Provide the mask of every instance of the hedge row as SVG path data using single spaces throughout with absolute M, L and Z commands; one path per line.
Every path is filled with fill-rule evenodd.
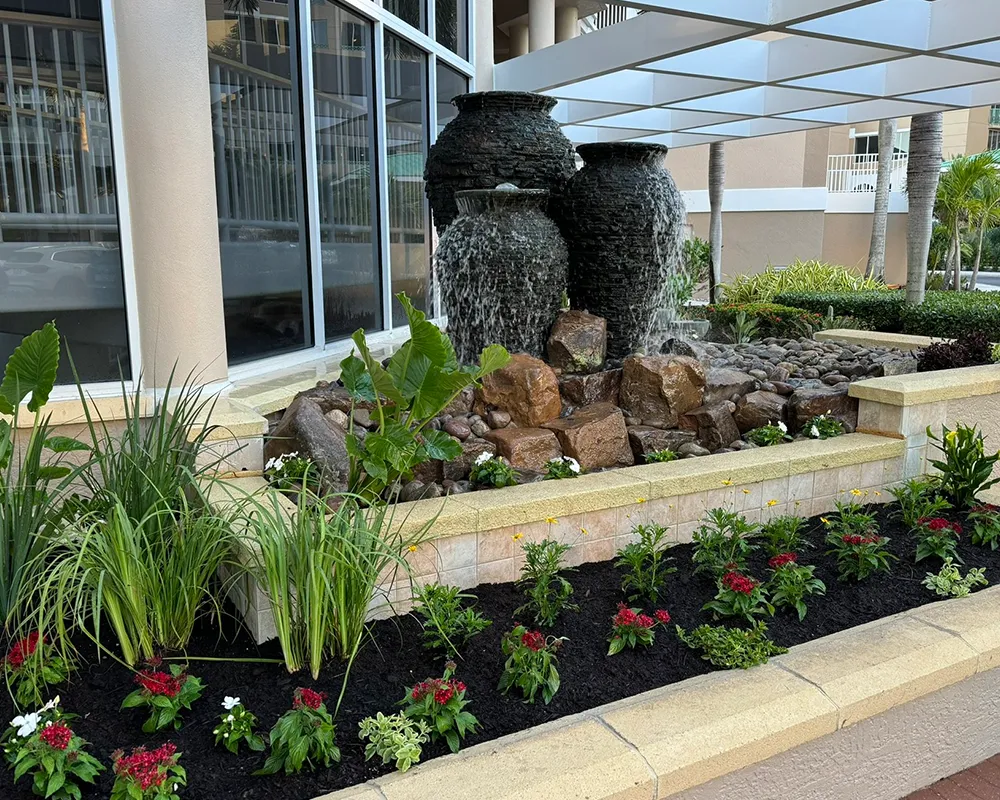
M 727 330 L 732 328 L 736 323 L 738 313 L 744 313 L 747 319 L 757 321 L 757 337 L 794 338 L 805 335 L 810 335 L 813 325 L 818 321 L 819 315 L 803 309 L 770 303 L 725 303 L 705 306 L 705 318 L 712 322 L 713 328 Z
M 993 340 L 1000 338 L 1000 293 L 928 291 L 924 304 L 917 306 L 907 306 L 903 291 L 888 292 L 827 293 L 823 292 L 789 292 L 778 295 L 775 302 L 825 315 L 831 306 L 835 316 L 851 316 L 879 331 L 952 338 L 975 331 L 981 332 Z

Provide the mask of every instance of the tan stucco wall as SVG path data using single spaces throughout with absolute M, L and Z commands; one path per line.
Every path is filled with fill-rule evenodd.
M 146 385 L 163 386 L 175 362 L 180 376 L 196 370 L 200 380 L 206 383 L 227 378 L 227 363 L 223 309 L 204 6 L 200 3 L 153 0 L 114 0 L 126 162 L 142 354 Z
M 723 272 L 725 276 L 748 272 L 755 273 L 764 269 L 768 264 L 786 265 L 798 258 L 803 259 L 818 258 L 823 251 L 824 215 L 822 211 L 808 212 L 731 212 L 723 215 Z M 697 236 L 708 239 L 709 214 L 690 214 L 688 218 Z
M 823 180 L 814 184 L 803 184 L 807 143 L 807 131 L 725 142 L 727 189 L 794 187 L 809 185 L 825 185 L 825 159 Z M 704 190 L 708 188 L 708 145 L 672 150 L 667 156 L 667 166 L 681 190 Z M 810 150 L 815 150 L 815 140 Z M 811 167 L 810 176 L 816 170 Z
M 863 270 L 867 262 L 872 229 L 872 214 L 826 214 L 821 258 L 827 262 L 858 267 Z M 889 283 L 905 283 L 906 237 L 906 214 L 890 214 L 888 218 L 886 253 L 886 278 Z

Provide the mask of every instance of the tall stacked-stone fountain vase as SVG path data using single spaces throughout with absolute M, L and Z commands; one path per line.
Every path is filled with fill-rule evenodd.
M 511 352 L 527 353 L 538 358 L 543 354 L 549 330 L 560 308 L 567 277 L 568 253 L 556 224 L 544 212 L 550 194 L 544 190 L 522 189 L 506 184 L 497 189 L 464 191 L 456 194 L 459 215 L 442 234 L 435 255 L 444 309 L 449 319 L 448 330 L 460 361 L 472 362 L 486 345 L 500 343 Z
M 681 267 L 683 228 L 685 211 L 681 195 L 664 164 L 667 147 L 646 143 L 620 142 L 580 145 L 576 150 L 584 160 L 584 167 L 569 180 L 559 202 L 558 217 L 570 256 L 568 290 L 572 307 L 585 310 L 608 320 L 608 357 L 622 358 L 648 347 L 658 310 L 669 302 L 670 274 Z
M 461 95 L 452 100 L 460 112 L 443 130 L 428 153 L 425 169 L 426 190 L 438 233 L 442 234 L 459 213 L 455 199 L 456 192 L 477 189 L 492 189 L 503 183 L 511 183 L 523 189 L 545 189 L 558 196 L 569 178 L 576 170 L 573 147 L 550 114 L 557 102 L 554 98 L 527 92 L 493 91 Z

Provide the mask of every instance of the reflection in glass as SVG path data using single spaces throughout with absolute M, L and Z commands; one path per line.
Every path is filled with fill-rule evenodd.
M 384 0 L 383 7 L 397 17 L 423 32 L 427 33 L 426 12 L 426 0 Z
M 206 0 L 207 27 L 226 334 L 230 361 L 234 363 L 301 348 L 313 344 L 309 310 L 308 253 L 305 226 L 300 103 L 297 63 L 296 25 L 290 24 L 288 4 L 266 3 L 267 14 L 254 4 Z
M 372 108 L 374 66 L 371 23 L 327 0 L 309 5 L 313 29 L 348 32 L 344 39 L 321 42 L 314 36 L 313 55 L 321 243 L 326 334 L 328 340 L 344 338 L 361 326 L 368 330 L 382 329 L 380 273 L 376 242 L 375 135 Z
M 458 115 L 458 111 L 451 101 L 454 97 L 468 92 L 468 78 L 438 61 L 436 69 L 436 79 L 437 133 L 440 134 L 447 124 Z
M 414 46 L 387 32 L 385 36 L 385 59 L 387 166 L 389 191 L 390 265 L 393 294 L 404 291 L 418 309 L 428 311 L 430 269 L 428 229 L 428 213 L 424 190 L 423 172 L 428 138 L 427 76 L 426 55 Z M 406 323 L 405 313 L 394 299 L 393 304 L 393 326 L 400 326 Z
M 130 378 L 118 220 L 100 8 L 98 2 L 78 4 L 25 0 L 0 18 L 0 365 L 5 361 L 24 336 L 53 319 L 66 341 L 82 380 L 90 382 Z M 62 358 L 59 382 L 73 381 L 69 358 Z
M 468 58 L 468 44 L 467 37 L 468 25 L 467 16 L 468 0 L 436 0 L 435 11 L 435 35 L 437 42 L 464 58 Z

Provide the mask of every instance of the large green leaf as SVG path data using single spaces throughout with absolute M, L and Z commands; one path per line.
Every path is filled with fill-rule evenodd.
M 417 445 L 415 438 L 409 428 L 396 421 L 390 420 L 381 429 L 366 436 L 364 444 L 368 452 L 376 458 L 386 461 L 397 471 L 405 471 L 416 451 Z
M 4 420 L 0 419 L 0 470 L 5 470 L 9 463 L 12 451 L 12 429 L 9 423 Z
M 341 372 L 340 379 L 354 400 L 359 401 L 375 402 L 376 397 L 371 375 L 368 373 L 365 363 L 352 353 L 340 363 Z
M 486 346 L 480 355 L 479 368 L 475 377 L 480 378 L 493 372 L 503 367 L 511 360 L 511 356 L 503 346 L 496 344 Z
M 424 355 L 416 351 L 411 342 L 406 342 L 392 358 L 389 365 L 389 373 L 395 384 L 411 403 L 412 411 L 410 419 L 416 421 L 427 419 L 440 413 L 456 394 L 473 382 L 474 376 L 468 373 L 435 365 Z
M 399 293 L 396 297 L 402 305 L 407 315 L 410 332 L 410 338 L 414 351 L 427 357 L 433 365 L 443 368 L 458 369 L 458 364 L 456 354 L 449 338 L 435 325 L 427 320 L 424 313 L 414 308 L 410 300 L 403 293 Z
M 34 413 L 46 403 L 56 380 L 60 351 L 59 335 L 54 323 L 48 323 L 39 330 L 25 337 L 10 357 L 6 365 L 3 380 L 0 384 L 0 413 L 13 414 L 15 408 L 30 392 L 31 396 L 27 409 Z
M 353 334 L 352 338 L 359 351 L 361 358 L 365 365 L 371 378 L 375 391 L 384 397 L 390 402 L 400 407 L 406 407 L 406 400 L 393 383 L 392 379 L 383 367 L 380 362 L 373 358 L 368 348 L 363 329 L 360 329 Z
M 64 436 L 52 436 L 47 439 L 44 446 L 55 453 L 84 452 L 90 451 L 91 447 L 85 443 L 73 438 Z
M 461 455 L 462 448 L 460 443 L 443 431 L 437 430 L 427 430 L 422 434 L 424 439 L 423 450 L 428 458 L 438 460 L 449 461 Z

